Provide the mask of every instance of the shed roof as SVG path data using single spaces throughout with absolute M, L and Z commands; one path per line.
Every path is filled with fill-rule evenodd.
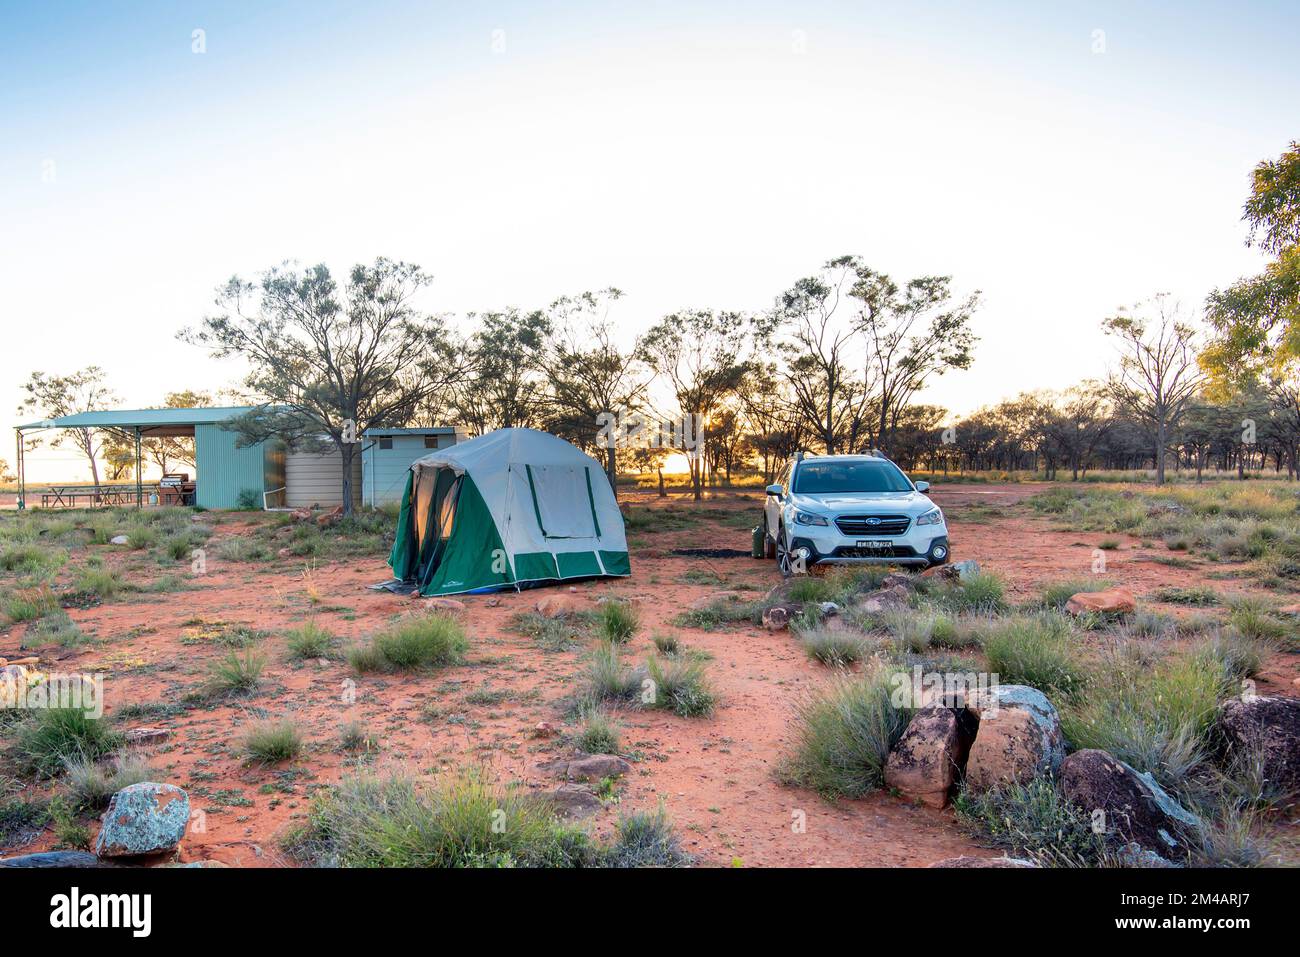
M 369 437 L 415 435 L 448 435 L 463 432 L 463 428 L 452 426 L 440 426 L 438 427 L 408 428 L 372 428 L 364 431 L 362 436 Z
M 149 428 L 220 423 L 253 410 L 252 406 L 189 408 L 167 408 L 136 410 L 104 410 L 79 413 L 20 425 L 18 429 L 57 428 Z

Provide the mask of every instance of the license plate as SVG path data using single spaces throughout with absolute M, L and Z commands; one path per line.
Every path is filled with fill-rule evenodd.
M 889 540 L 857 540 L 856 547 L 861 549 L 874 550 L 892 549 L 893 543 Z

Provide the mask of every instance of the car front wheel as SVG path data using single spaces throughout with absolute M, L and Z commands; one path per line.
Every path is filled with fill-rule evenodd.
M 776 557 L 776 544 L 769 530 L 765 514 L 763 521 L 763 551 L 765 559 L 771 560 Z
M 775 556 L 778 568 L 783 578 L 793 577 L 794 571 L 783 528 L 779 529 L 775 545 Z

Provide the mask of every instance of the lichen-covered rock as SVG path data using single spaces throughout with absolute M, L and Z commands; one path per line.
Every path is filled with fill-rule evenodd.
M 599 811 L 603 806 L 601 801 L 593 791 L 582 785 L 566 783 L 542 796 L 548 801 L 558 816 L 568 819 L 578 819 L 587 817 Z
M 947 805 L 949 794 L 965 761 L 970 739 L 969 733 L 965 734 L 958 712 L 946 707 L 931 707 L 917 710 L 887 759 L 884 778 L 886 785 L 899 791 L 904 797 L 938 809 Z
M 1102 750 L 1086 749 L 1071 754 L 1061 765 L 1060 786 L 1062 794 L 1091 817 L 1099 812 L 1107 832 L 1162 856 L 1184 850 L 1182 832 L 1199 827 L 1199 819 L 1183 808 L 1161 788 L 1149 774 L 1141 773 Z
M 101 857 L 123 857 L 160 853 L 174 850 L 184 836 L 190 816 L 190 804 L 186 791 L 173 785 L 143 782 L 126 787 L 113 795 L 96 842 L 95 853 Z
M 763 627 L 770 631 L 778 631 L 788 628 L 790 621 L 802 612 L 804 607 L 802 603 L 791 603 L 787 602 L 764 608 L 761 617 Z
M 979 573 L 980 569 L 979 563 L 973 559 L 954 563 L 929 567 L 922 572 L 919 577 L 925 579 L 956 582 L 957 581 L 964 581 Z
M 1133 593 L 1126 588 L 1118 587 L 1094 592 L 1083 592 L 1077 593 L 1069 598 L 1065 607 L 1068 612 L 1076 616 L 1088 613 L 1109 614 L 1126 614 L 1135 611 L 1136 603 Z
M 927 866 L 931 868 L 982 868 L 1025 869 L 1039 868 L 1038 864 L 1028 860 L 1012 858 L 1007 856 L 990 858 L 974 856 L 963 856 L 937 861 Z
M 1012 782 L 1024 782 L 1042 774 L 1054 774 L 1064 760 L 1064 744 L 1057 711 L 1039 690 L 1023 685 L 999 685 L 968 696 L 967 707 L 979 713 L 979 727 L 967 760 L 967 786 L 976 791 L 984 791 Z
M 573 757 L 550 762 L 540 765 L 538 769 L 553 774 L 559 778 L 572 781 L 590 780 L 594 781 L 622 776 L 631 770 L 631 764 L 626 760 L 615 755 L 597 754 L 579 754 Z
M 112 861 L 102 860 L 94 855 L 83 851 L 50 851 L 5 858 L 0 858 L 0 868 L 101 868 L 122 866 Z
M 1261 760 L 1266 778 L 1284 796 L 1300 795 L 1300 700 L 1285 697 L 1257 696 L 1246 699 L 1233 699 L 1224 704 L 1219 720 L 1219 727 L 1231 753 L 1247 753 Z

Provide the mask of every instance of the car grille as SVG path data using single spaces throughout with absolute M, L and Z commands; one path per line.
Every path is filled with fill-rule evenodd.
M 851 546 L 842 546 L 835 548 L 830 557 L 837 558 L 910 558 L 915 557 L 919 554 L 912 547 L 895 545 L 878 548 L 859 548 Z
M 843 535 L 859 537 L 896 536 L 904 534 L 910 525 L 910 517 L 903 515 L 852 515 L 836 518 L 835 523 Z

